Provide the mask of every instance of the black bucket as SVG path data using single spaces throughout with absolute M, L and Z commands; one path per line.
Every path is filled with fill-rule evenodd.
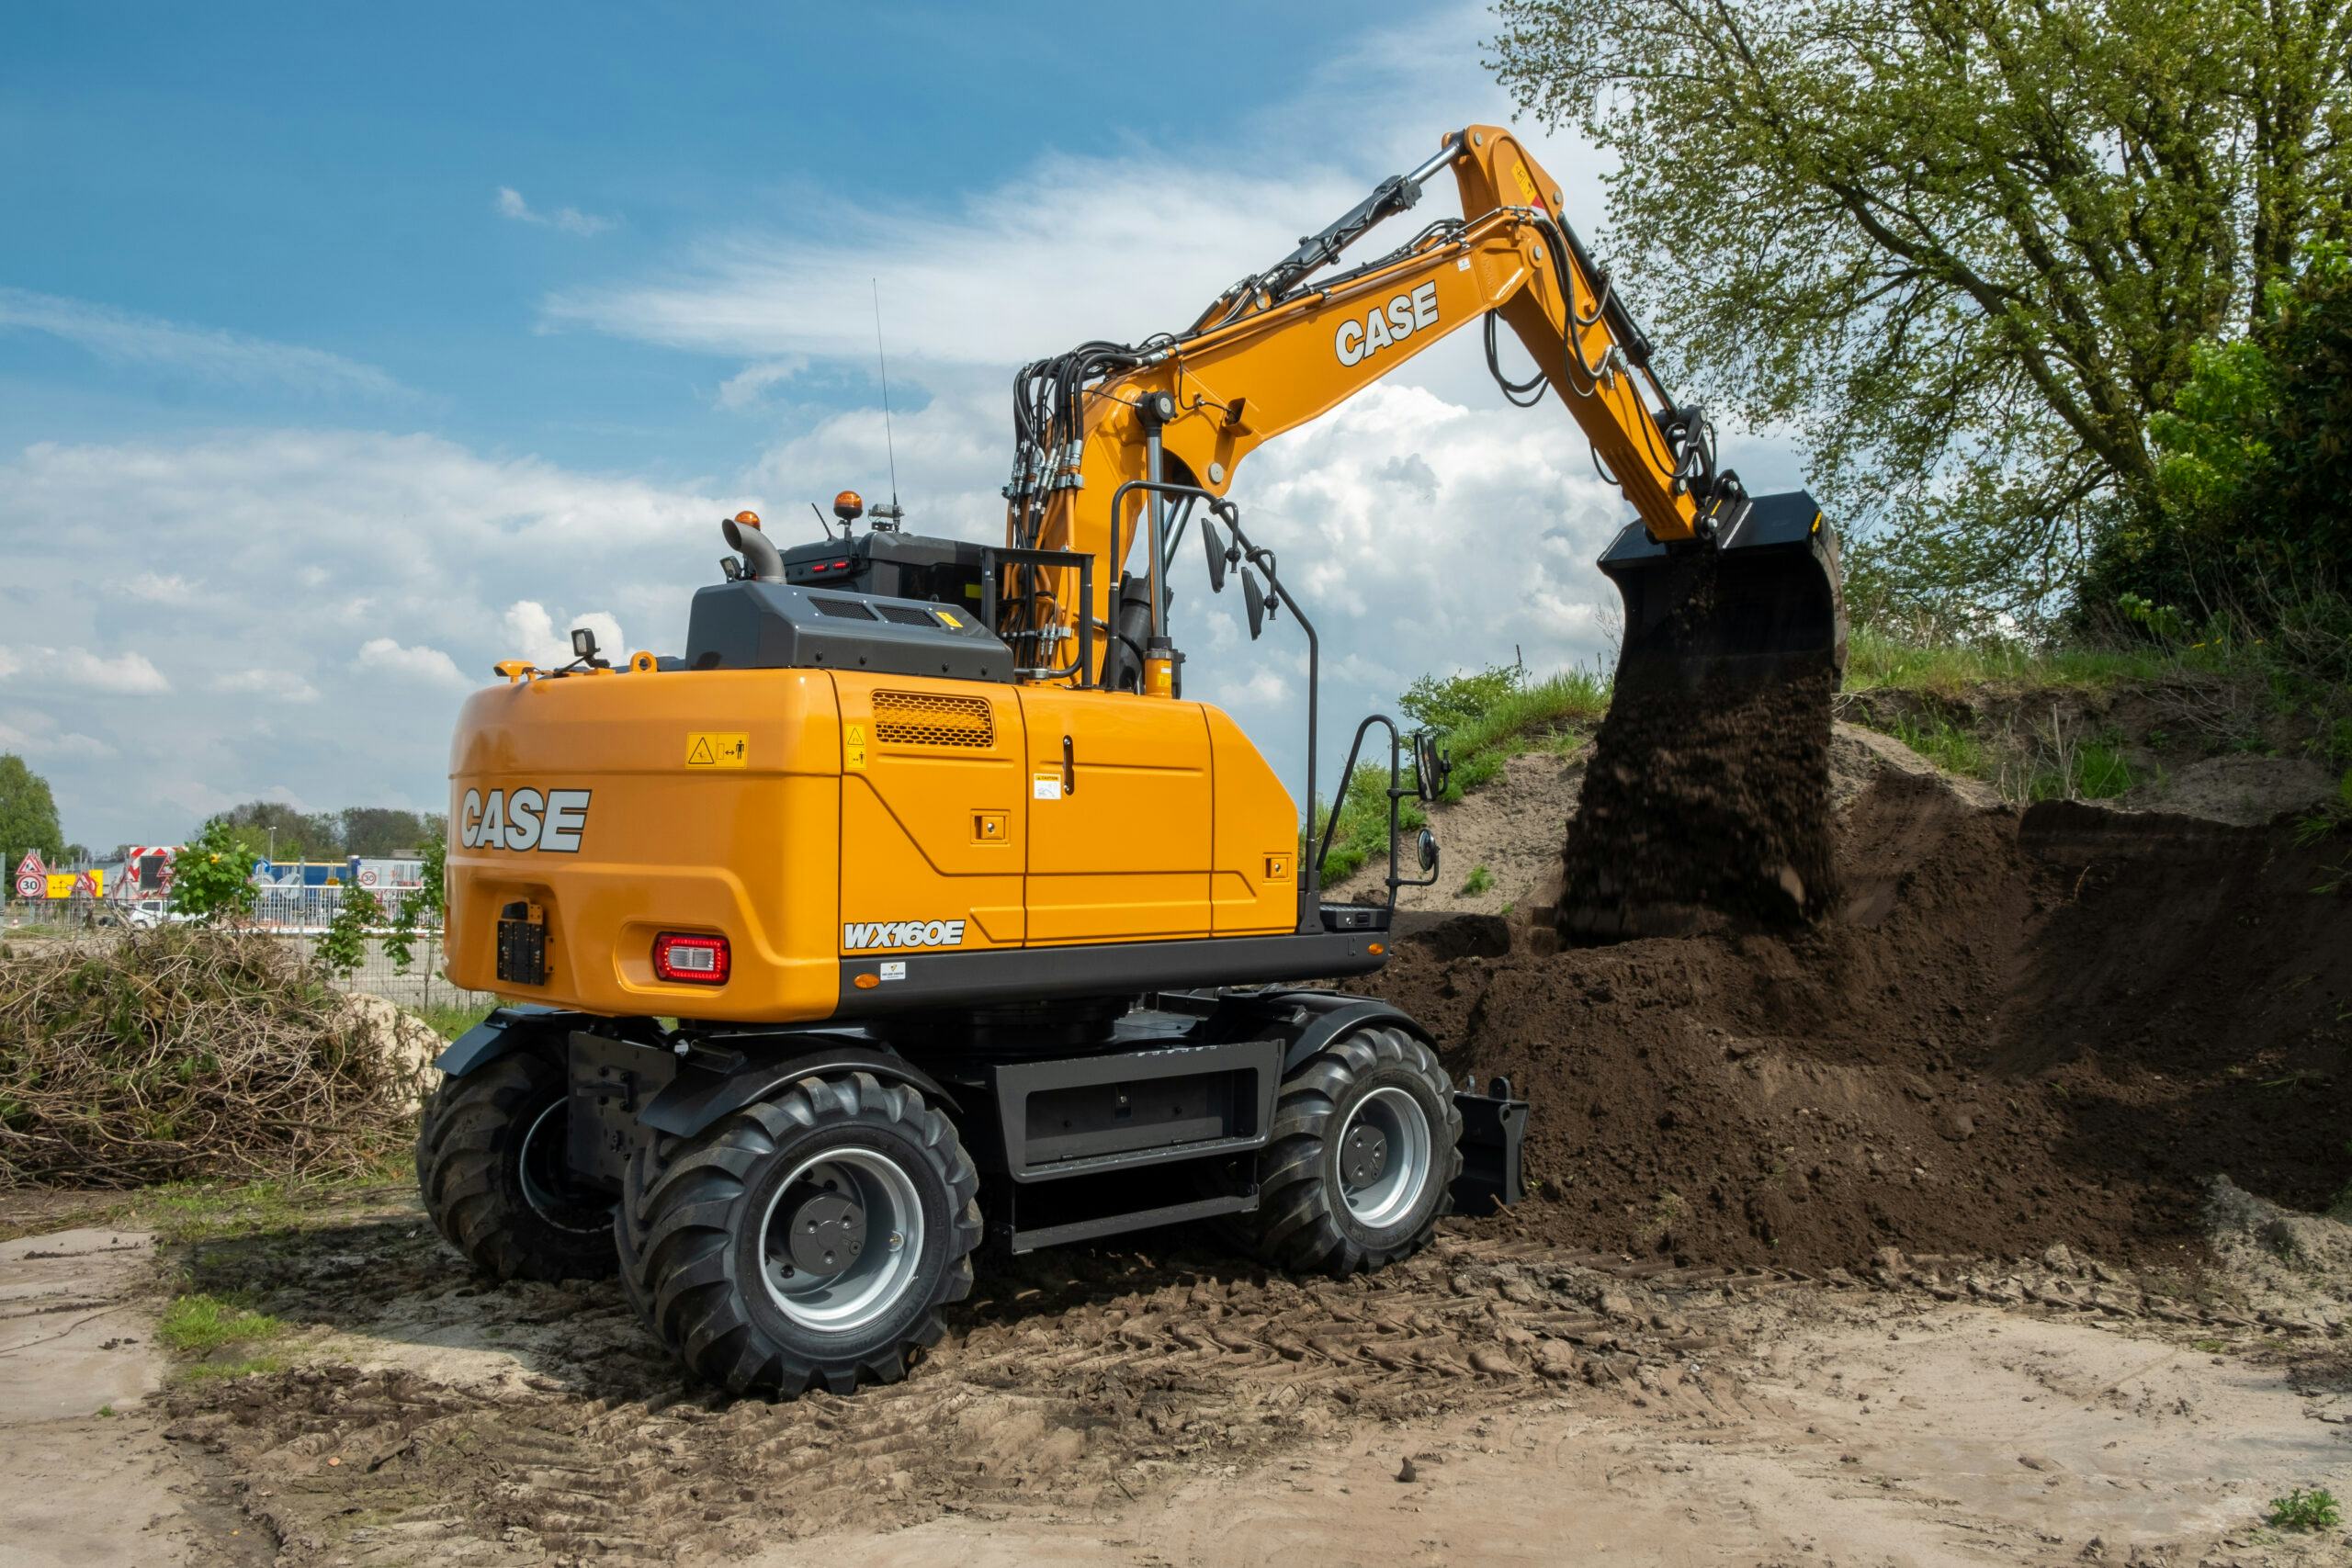
M 1846 630 L 1835 536 L 1808 495 L 1762 497 L 1721 542 L 1657 546 L 1636 525 L 1621 535 L 1600 563 L 1625 599 L 1625 634 L 1610 710 L 1600 726 L 1566 843 L 1555 926 L 1564 940 L 1586 942 L 1685 934 L 1731 922 L 1797 923 L 1824 918 L 1838 899 L 1826 779 L 1833 699 L 1846 660 Z
M 1664 545 L 1651 541 L 1638 524 L 1624 528 L 1598 563 L 1621 592 L 1626 611 L 1619 676 L 1678 675 L 1689 685 L 1750 673 L 1768 680 L 1786 661 L 1812 667 L 1826 654 L 1840 678 L 1846 662 L 1848 635 L 1836 535 L 1809 494 L 1794 491 L 1754 499 L 1747 515 L 1715 542 Z

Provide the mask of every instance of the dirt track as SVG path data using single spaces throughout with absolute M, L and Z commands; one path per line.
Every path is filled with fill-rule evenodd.
M 300 1328 L 287 1372 L 173 1389 L 125 1418 L 46 1424 L 52 1471 L 72 1466 L 75 1441 L 111 1446 L 107 1506 L 128 1532 L 156 1513 L 136 1561 L 287 1563 L 1045 1561 L 1257 1562 L 1285 1545 L 1318 1561 L 2049 1562 L 2098 1561 L 2195 1562 L 2288 1483 L 2352 1483 L 2341 1340 L 2269 1325 L 2237 1305 L 2151 1293 L 2117 1272 L 2064 1257 L 1997 1267 L 1883 1258 L 1883 1269 L 1807 1280 L 1782 1269 L 1681 1269 L 1539 1246 L 1455 1222 L 1437 1248 L 1374 1282 L 1270 1280 L 1181 1235 L 1168 1250 L 1080 1252 L 1003 1269 L 908 1383 L 778 1406 L 683 1393 L 610 1284 L 485 1288 L 466 1279 L 410 1211 L 198 1249 L 198 1283 L 244 1282 Z M 2327 1561 L 2266 1547 L 2217 1561 Z
M 778 1406 L 684 1390 L 610 1284 L 487 1286 L 468 1278 L 405 1196 L 306 1227 L 199 1246 L 175 1260 L 198 1289 L 238 1291 L 295 1325 L 284 1372 L 172 1387 L 117 1418 L 17 1413 L 40 1350 L 0 1357 L 0 1448 L 14 1456 L 0 1562 L 65 1561 L 52 1478 L 102 1474 L 112 1529 L 150 1562 L 316 1563 L 808 1562 L 1400 1562 L 2307 1563 L 2340 1560 L 2352 1538 L 2277 1538 L 2256 1525 L 2266 1499 L 2299 1483 L 2352 1495 L 2352 1227 L 2312 1215 L 2343 1183 L 2352 916 L 2279 833 L 2058 809 L 2019 818 L 1894 762 L 1844 788 L 1845 919 L 1810 935 L 1746 931 L 1552 953 L 1500 921 L 1442 923 L 1405 949 L 1379 984 L 1425 1013 L 1455 1071 L 1508 1072 L 1536 1097 L 1533 1202 L 1503 1220 L 1450 1222 L 1432 1251 L 1374 1280 L 1270 1278 L 1189 1233 L 995 1265 L 907 1383 Z M 157 1289 L 141 1266 L 61 1290 L 56 1301 L 137 1320 Z

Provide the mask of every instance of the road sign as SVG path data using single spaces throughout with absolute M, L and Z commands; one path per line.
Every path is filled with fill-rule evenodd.
M 378 872 L 370 866 L 360 870 L 357 874 L 358 884 L 364 887 L 372 888 L 377 886 L 379 879 Z
M 17 868 L 17 875 L 21 876 L 45 876 L 46 869 L 37 852 L 28 852 Z
M 48 898 L 55 900 L 69 899 L 73 896 L 76 880 L 73 874 L 51 873 L 46 877 L 46 890 Z
M 89 869 L 80 874 L 76 886 L 76 895 L 100 898 L 104 896 L 104 871 L 97 869 Z
M 16 880 L 16 891 L 18 897 L 28 899 L 44 897 L 45 888 L 45 876 L 39 874 L 28 874 L 20 875 Z

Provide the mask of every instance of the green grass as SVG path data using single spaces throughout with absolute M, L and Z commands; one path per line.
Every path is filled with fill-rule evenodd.
M 2136 781 L 2119 748 L 2104 742 L 2088 742 L 2078 748 L 2074 756 L 2075 793 L 2083 799 L 2107 799 L 2121 795 L 2132 788 Z
M 2341 1513 L 2337 1500 L 2324 1488 L 2296 1487 L 2285 1495 L 2270 1500 L 2265 1522 L 2280 1529 L 2299 1531 L 2315 1531 L 2333 1528 L 2340 1522 Z
M 1483 863 L 1474 868 L 1461 888 L 1462 894 L 1469 896 L 1482 895 L 1492 888 L 1495 880 L 1490 869 Z
M 1466 716 L 1446 737 L 1453 769 L 1442 800 L 1455 802 L 1499 776 L 1510 757 L 1540 749 L 1566 752 L 1606 713 L 1611 684 L 1604 674 L 1574 670 L 1509 691 L 1483 709 Z M 1361 764 L 1348 783 L 1324 876 L 1328 885 L 1341 882 L 1369 862 L 1385 858 L 1387 850 L 1386 768 L 1385 761 Z M 1418 797 L 1400 802 L 1399 828 L 1408 841 L 1400 869 L 1412 875 L 1409 839 L 1428 819 Z M 1329 818 L 1329 809 L 1318 807 L 1314 826 L 1318 838 Z M 1403 782 L 1412 783 L 1416 775 L 1408 759 Z
M 1951 696 L 1987 683 L 2027 689 L 2090 688 L 2154 681 L 2188 666 L 2215 668 L 2222 662 L 2220 656 L 2201 660 L 2153 646 L 2139 649 L 2038 648 L 2018 640 L 1998 639 L 1941 643 L 1915 641 L 1876 627 L 1858 625 L 1850 631 L 1845 688 L 1852 692 L 1888 687 Z
M 1989 765 L 1985 745 L 1972 732 L 1954 725 L 1939 713 L 1918 718 L 1899 716 L 1893 721 L 1886 732 L 1949 773 L 1971 777 L 1982 777 Z
M 343 1176 L 300 1179 L 280 1178 L 247 1181 L 198 1180 L 165 1183 L 144 1189 L 83 1218 L 81 1222 L 151 1230 L 164 1245 L 179 1245 L 274 1231 L 297 1230 L 339 1219 L 338 1207 L 388 1186 L 406 1193 L 414 1182 L 410 1152 L 405 1147 L 387 1149 L 367 1168 Z
M 201 1292 L 176 1295 L 164 1312 L 157 1325 L 157 1337 L 167 1351 L 186 1360 L 208 1360 L 225 1348 L 241 1348 L 277 1338 L 286 1332 L 286 1325 L 275 1317 L 250 1310 L 236 1299 Z
M 486 1018 L 496 1004 L 466 1007 L 435 1006 L 410 1010 L 446 1038 L 454 1040 L 467 1030 Z

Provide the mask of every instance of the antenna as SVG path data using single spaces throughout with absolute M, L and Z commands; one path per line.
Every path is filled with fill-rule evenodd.
M 886 413 L 886 449 L 888 453 L 892 489 L 891 504 L 894 517 L 903 515 L 899 510 L 899 499 L 896 484 L 894 439 L 891 423 L 891 412 L 878 299 L 878 280 L 870 276 L 869 281 L 873 295 L 876 336 L 877 359 Z

